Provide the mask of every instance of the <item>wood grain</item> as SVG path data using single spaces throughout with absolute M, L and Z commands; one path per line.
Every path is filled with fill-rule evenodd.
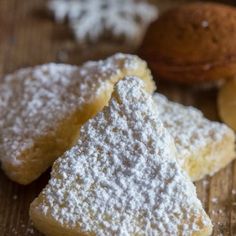
M 101 42 L 94 46 L 90 45 L 90 50 L 74 41 L 71 33 L 65 25 L 56 25 L 45 10 L 45 0 L 0 0 L 0 76 L 19 68 L 53 61 L 58 62 L 64 62 L 78 64 L 88 59 L 92 59 L 104 57 L 114 51 L 129 51 L 125 47 L 117 45 L 111 47 Z M 232 164 L 212 177 L 196 183 L 198 195 L 214 223 L 214 236 L 227 235 L 236 235 L 236 163 Z M 29 186 L 21 186 L 12 182 L 6 178 L 2 171 L 0 171 L 0 236 L 12 236 L 16 235 L 23 236 L 40 236 L 41 234 L 34 229 L 29 221 L 28 212 L 30 202 L 32 201 L 47 183 L 49 176 L 49 171 Z M 165 94 L 171 99 L 187 104 L 193 105 L 199 108 L 204 112 L 206 116 L 213 120 L 218 120 L 216 106 L 216 102 L 217 91 L 200 91 L 161 82 L 157 81 L 159 91 Z M 169 7 L 167 2 L 163 9 Z M 165 1 L 156 1 L 159 3 Z

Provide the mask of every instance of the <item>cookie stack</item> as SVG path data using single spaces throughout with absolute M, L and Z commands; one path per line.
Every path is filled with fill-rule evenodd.
M 211 235 L 212 225 L 196 195 L 196 189 L 190 180 L 198 180 L 207 175 L 211 175 L 225 166 L 235 158 L 235 139 L 233 131 L 225 125 L 207 120 L 198 110 L 168 101 L 162 94 L 154 93 L 155 86 L 146 62 L 134 55 L 117 54 L 105 60 L 85 63 L 82 67 L 59 64 L 49 64 L 21 70 L 5 77 L 0 84 L 0 134 L 1 160 L 4 171 L 13 180 L 21 184 L 29 184 L 53 164 L 51 178 L 48 184 L 35 201 L 31 204 L 30 215 L 36 227 L 45 234 L 58 236 L 63 235 Z
M 142 76 L 149 92 L 153 92 L 155 88 L 149 71 L 145 62 L 134 56 L 118 54 L 103 61 L 91 62 L 86 63 L 80 67 L 61 64 L 49 64 L 20 70 L 10 75 L 8 75 L 2 80 L 0 88 L 0 117 L 1 141 L 0 145 L 2 166 L 7 175 L 13 180 L 21 184 L 28 184 L 37 178 L 50 166 L 57 157 L 61 155 L 75 143 L 79 134 L 80 126 L 102 109 L 107 103 L 110 97 L 114 84 L 125 76 L 130 75 Z

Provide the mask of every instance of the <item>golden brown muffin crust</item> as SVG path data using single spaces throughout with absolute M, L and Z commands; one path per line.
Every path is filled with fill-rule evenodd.
M 159 18 L 156 22 L 152 24 L 147 34 L 140 51 L 141 56 L 147 59 L 155 70 L 157 70 L 161 76 L 186 82 L 197 80 L 197 81 L 214 80 L 222 77 L 228 77 L 236 73 L 236 8 L 220 4 L 210 3 L 201 3 L 199 2 L 177 7 L 168 11 Z M 189 75 L 184 76 L 187 73 L 193 73 Z M 182 76 L 188 78 L 181 78 Z

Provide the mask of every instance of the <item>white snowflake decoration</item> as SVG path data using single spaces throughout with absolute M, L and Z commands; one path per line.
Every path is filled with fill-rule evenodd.
M 116 37 L 124 36 L 130 43 L 140 43 L 149 24 L 157 18 L 157 11 L 156 7 L 148 3 L 144 0 L 72 0 L 50 0 L 48 5 L 50 10 L 54 13 L 57 22 L 62 22 L 67 19 L 76 37 L 80 41 L 85 41 L 88 37 L 91 41 L 95 41 L 102 36 L 105 31 L 109 31 Z

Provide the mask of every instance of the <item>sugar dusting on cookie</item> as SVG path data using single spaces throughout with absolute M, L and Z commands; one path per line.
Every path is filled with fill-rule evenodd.
M 80 229 L 84 232 L 92 232 L 99 235 L 180 235 L 186 236 L 198 231 L 205 227 L 211 227 L 210 220 L 206 215 L 196 195 L 195 187 L 178 165 L 175 159 L 175 148 L 172 139 L 163 126 L 154 107 L 154 103 L 151 97 L 142 89 L 143 83 L 138 78 L 128 77 L 118 83 L 108 106 L 94 118 L 88 121 L 82 128 L 80 139 L 76 145 L 55 162 L 49 183 L 39 198 L 35 200 L 31 206 L 31 212 L 35 210 L 41 213 L 47 223 L 46 217 L 50 216 L 61 225 L 69 229 L 76 230 Z
M 164 125 L 175 140 L 176 147 L 179 154 L 179 159 L 182 165 L 189 156 L 201 149 L 218 141 L 220 142 L 225 136 L 232 132 L 227 126 L 218 122 L 213 122 L 208 120 L 203 116 L 202 112 L 193 107 L 187 107 L 180 104 L 169 101 L 166 97 L 156 92 L 153 97 L 155 101 L 157 106 L 157 110 Z
M 143 70 L 147 65 L 136 56 L 121 54 L 117 54 L 103 61 L 92 62 L 88 62 L 81 67 L 74 66 L 63 64 L 56 64 L 52 63 L 20 70 L 12 74 L 6 76 L 0 83 L 0 146 L 1 158 L 17 165 L 22 162 L 17 158 L 21 153 L 34 145 L 34 139 L 40 136 L 54 131 L 56 124 L 65 118 L 80 106 L 85 104 L 98 95 L 104 92 L 107 87 L 112 85 L 123 72 L 121 70 L 128 70 L 139 69 L 140 62 L 144 64 Z

